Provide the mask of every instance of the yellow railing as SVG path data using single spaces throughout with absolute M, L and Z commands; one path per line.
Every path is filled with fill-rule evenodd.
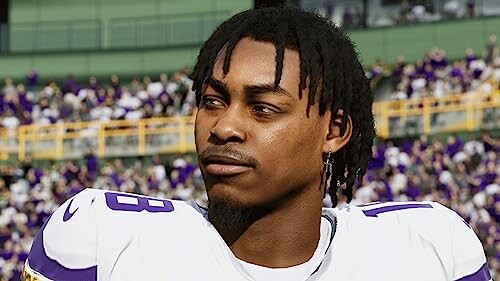
M 9 141 L 13 140 L 12 139 L 12 137 L 8 135 L 9 132 L 5 129 L 0 129 L 0 160 L 7 160 L 9 157 Z M 15 141 L 15 136 L 14 139 L 13 141 Z
M 50 159 L 81 158 L 88 148 L 93 149 L 99 157 L 137 155 L 143 155 L 157 153 L 182 153 L 194 151 L 194 117 L 176 117 L 174 118 L 155 118 L 136 121 L 116 120 L 105 122 L 85 122 L 63 123 L 48 125 L 34 125 L 22 126 L 15 131 L 0 130 L 0 160 L 8 160 L 10 154 L 16 154 L 21 161 L 29 154 L 35 159 Z M 484 113 L 490 114 L 490 127 L 500 128 L 500 92 L 496 83 L 489 93 L 472 93 L 452 95 L 437 99 L 429 97 L 416 100 L 412 99 L 408 100 L 378 102 L 374 104 L 374 111 L 378 136 L 383 137 L 397 136 L 397 126 L 404 129 L 409 121 L 418 123 L 418 129 L 412 134 L 426 134 L 450 131 L 472 131 L 485 126 Z M 456 114 L 446 120 L 445 125 L 440 127 L 434 123 L 436 114 Z
M 33 125 L 23 126 L 18 129 L 18 141 L 17 150 L 18 158 L 22 160 L 28 153 L 35 159 L 62 159 L 66 157 L 79 157 L 89 148 L 93 149 L 99 157 L 113 156 L 141 155 L 155 153 L 171 153 L 178 152 L 182 153 L 194 151 L 194 140 L 191 136 L 194 129 L 194 117 L 176 117 L 174 118 L 160 118 L 144 119 L 136 121 L 120 120 L 114 120 L 106 122 L 87 122 L 61 123 L 53 125 Z
M 377 135 L 385 138 L 393 135 L 394 131 L 390 129 L 390 122 L 404 124 L 410 119 L 416 122 L 420 122 L 422 128 L 420 134 L 428 134 L 440 132 L 463 131 L 472 131 L 480 128 L 482 124 L 485 110 L 489 109 L 493 111 L 491 123 L 493 127 L 500 128 L 500 121 L 497 117 L 498 113 L 493 112 L 500 107 L 500 90 L 493 90 L 487 93 L 474 92 L 463 94 L 456 94 L 447 96 L 440 98 L 429 97 L 417 99 L 403 100 L 394 100 L 375 103 L 373 109 L 376 121 Z M 460 118 L 452 118 L 456 120 L 448 120 L 446 124 L 437 130 L 433 130 L 432 119 L 438 115 L 447 113 L 466 114 Z

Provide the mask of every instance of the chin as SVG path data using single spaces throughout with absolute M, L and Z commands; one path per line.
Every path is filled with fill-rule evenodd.
M 238 187 L 234 185 L 226 183 L 216 183 L 211 186 L 207 188 L 208 201 L 225 202 L 236 207 L 245 208 L 251 208 L 259 205 L 255 197 L 250 194 L 256 192 L 247 188 Z

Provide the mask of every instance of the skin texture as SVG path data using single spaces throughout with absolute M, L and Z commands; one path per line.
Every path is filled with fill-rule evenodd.
M 273 43 L 257 41 L 250 38 L 242 38 L 232 53 L 230 71 L 224 76 L 222 69 L 225 51 L 221 50 L 214 67 L 213 76 L 205 83 L 195 125 L 195 136 L 198 155 L 210 202 L 222 202 L 235 208 L 250 210 L 248 221 L 242 224 L 225 224 L 210 220 L 237 257 L 251 263 L 274 268 L 292 266 L 306 262 L 313 254 L 319 240 L 321 210 L 324 191 L 321 183 L 324 178 L 323 154 L 329 151 L 335 152 L 347 143 L 352 132 L 349 120 L 345 136 L 340 136 L 340 128 L 335 125 L 342 118 L 342 110 L 333 119 L 329 110 L 321 118 L 317 102 L 311 106 L 309 117 L 306 116 L 308 90 L 303 90 L 304 97 L 299 100 L 300 62 L 298 52 L 290 49 L 285 50 L 283 73 L 278 89 L 274 92 L 275 62 L 276 50 Z M 208 163 L 204 163 L 204 156 L 215 154 L 243 159 L 249 166 L 236 175 L 226 176 L 216 175 L 207 170 Z

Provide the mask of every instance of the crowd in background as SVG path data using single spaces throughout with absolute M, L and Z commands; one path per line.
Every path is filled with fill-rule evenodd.
M 157 155 L 147 158 L 138 157 L 128 161 L 121 159 L 107 159 L 100 162 L 90 149 L 82 160 L 55 163 L 45 168 L 36 167 L 28 158 L 17 167 L 0 165 L 0 270 L 4 280 L 17 280 L 36 232 L 52 212 L 67 199 L 87 187 L 144 194 L 156 197 L 186 200 L 193 199 L 205 205 L 207 200 L 201 173 L 192 155 L 181 155 L 167 160 Z M 439 202 L 457 211 L 472 227 L 482 241 L 491 271 L 498 271 L 500 259 L 500 229 L 498 225 L 500 210 L 500 142 L 485 132 L 479 138 L 464 140 L 451 135 L 446 142 L 425 137 L 414 140 L 407 139 L 396 145 L 389 141 L 383 141 L 373 147 L 373 156 L 369 163 L 368 170 L 355 194 L 352 204 L 360 204 L 376 201 L 430 200 Z M 346 204 L 341 199 L 339 205 Z
M 194 94 L 191 89 L 193 81 L 188 77 L 189 69 L 184 69 L 174 74 L 170 77 L 163 73 L 156 80 L 146 75 L 143 79 L 135 78 L 125 84 L 121 82 L 120 77 L 112 74 L 110 81 L 102 84 L 93 76 L 89 78 L 87 83 L 79 83 L 72 75 L 60 83 L 49 81 L 41 87 L 39 74 L 33 70 L 27 74 L 25 83 L 14 84 L 13 80 L 6 78 L 4 86 L 0 90 L 0 128 L 15 129 L 20 125 L 39 124 L 53 124 L 59 122 L 98 121 L 104 121 L 120 119 L 135 120 L 157 117 L 184 116 L 191 115 L 196 106 Z
M 351 29 L 373 27 L 403 25 L 452 20 L 461 20 L 472 19 L 478 17 L 500 14 L 499 5 L 492 0 L 483 1 L 469 0 L 443 0 L 439 1 L 431 0 L 386 0 L 378 2 L 373 1 L 349 1 L 323 0 L 316 2 L 309 2 L 302 5 L 306 8 L 314 8 L 327 18 L 331 18 L 345 29 Z M 290 2 L 300 2 L 291 0 Z
M 487 44 L 481 55 L 476 54 L 473 49 L 468 48 L 463 59 L 451 61 L 447 57 L 444 50 L 436 48 L 426 53 L 423 59 L 419 60 L 415 63 L 406 63 L 403 56 L 399 56 L 389 72 L 379 60 L 372 66 L 367 75 L 373 79 L 388 75 L 391 75 L 393 88 L 391 99 L 397 100 L 416 99 L 426 97 L 434 97 L 439 98 L 450 94 L 465 93 L 471 90 L 479 90 L 486 93 L 491 92 L 491 85 L 482 83 L 488 78 L 500 70 L 500 53 L 496 36 L 491 35 Z
M 394 20 L 396 24 L 403 24 L 424 22 L 440 20 L 444 20 L 468 18 L 472 18 L 477 16 L 476 0 L 457 1 L 459 0 L 448 0 L 443 2 L 440 12 L 436 12 L 436 11 L 433 1 L 418 1 L 416 4 L 415 1 L 402 0 L 398 16 Z M 410 3 L 414 2 L 414 4 Z

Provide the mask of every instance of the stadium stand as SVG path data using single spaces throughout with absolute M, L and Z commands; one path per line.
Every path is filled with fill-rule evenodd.
M 3 119 L 1 125 L 8 129 L 15 129 L 20 125 L 28 125 L 33 124 L 42 125 L 66 122 L 124 120 L 135 120 L 155 117 L 188 116 L 192 115 L 195 105 L 194 94 L 191 90 L 192 82 L 188 77 L 186 70 L 177 72 L 169 79 L 167 75 L 163 73 L 154 82 L 148 75 L 141 81 L 134 79 L 127 85 L 122 85 L 120 79 L 117 75 L 112 75 L 108 85 L 102 86 L 97 82 L 96 77 L 89 77 L 89 82 L 83 85 L 70 76 L 60 84 L 50 81 L 38 91 L 29 91 L 37 87 L 37 73 L 33 70 L 26 76 L 26 87 L 23 83 L 16 86 L 8 77 L 2 90 L 3 94 L 0 100 L 0 115 Z
M 389 99 L 400 100 L 430 96 L 438 98 L 447 95 L 461 93 L 476 89 L 486 80 L 493 75 L 496 69 L 500 68 L 500 61 L 498 60 L 499 48 L 495 34 L 490 36 L 481 55 L 479 55 L 471 48 L 467 48 L 463 59 L 451 60 L 446 56 L 446 52 L 442 49 L 436 48 L 426 53 L 424 57 L 418 60 L 414 63 L 406 63 L 404 56 L 399 56 L 395 62 L 390 64 L 391 69 L 387 69 L 378 59 L 367 74 L 372 80 L 376 80 L 383 76 L 391 76 L 392 79 L 393 91 Z
M 479 16 L 495 15 L 500 12 L 494 0 L 485 0 L 481 1 L 469 0 L 423 1 L 417 1 L 407 0 L 399 1 L 395 0 L 377 1 L 366 1 L 358 0 L 344 1 L 326 0 L 318 1 L 310 0 L 308 1 L 302 1 L 302 7 L 318 10 L 324 15 L 333 19 L 347 29 L 358 28 L 365 26 L 374 27 L 415 24 L 441 21 L 446 20 L 457 20 L 470 19 Z M 363 26 L 363 11 L 366 4 L 368 12 L 365 24 Z

